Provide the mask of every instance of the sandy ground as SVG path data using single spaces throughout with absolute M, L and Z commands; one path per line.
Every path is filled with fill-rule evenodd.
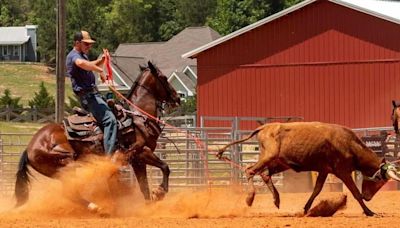
M 149 204 L 145 203 L 140 193 L 135 190 L 126 196 L 118 199 L 110 198 L 104 183 L 100 178 L 93 179 L 93 175 L 101 175 L 104 179 L 107 175 L 98 171 L 98 166 L 95 172 L 81 171 L 79 181 L 73 181 L 74 188 L 78 188 L 83 195 L 91 195 L 93 200 L 112 214 L 107 218 L 101 217 L 97 214 L 93 214 L 71 202 L 61 195 L 61 184 L 57 181 L 52 181 L 47 179 L 34 181 L 30 198 L 27 204 L 20 208 L 12 209 L 15 199 L 0 199 L 0 227 L 135 227 L 258 227 L 397 227 L 400 217 L 400 191 L 381 191 L 367 204 L 372 211 L 376 212 L 379 216 L 367 217 L 362 213 L 361 208 L 350 193 L 328 192 L 322 192 L 317 198 L 313 205 L 317 205 L 320 200 L 328 200 L 338 198 L 343 194 L 347 194 L 347 204 L 345 208 L 339 211 L 332 217 L 306 217 L 300 216 L 303 207 L 311 193 L 287 193 L 281 194 L 281 209 L 274 208 L 271 194 L 258 194 L 252 207 L 246 207 L 245 202 L 246 193 L 242 190 L 233 188 L 225 189 L 207 189 L 199 191 L 188 190 L 179 192 L 169 193 L 163 201 Z M 85 186 L 80 183 L 85 181 Z M 100 189 L 102 194 L 97 193 Z

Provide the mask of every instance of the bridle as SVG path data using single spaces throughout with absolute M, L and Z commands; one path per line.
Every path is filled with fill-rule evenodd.
M 157 112 L 161 114 L 164 109 L 164 105 L 166 104 L 170 104 L 174 102 L 174 100 L 172 96 L 173 92 L 170 87 L 166 84 L 164 80 L 163 80 L 158 76 L 160 72 L 157 68 L 157 75 L 154 75 L 150 68 L 148 67 L 143 70 L 139 76 L 135 81 L 133 85 L 131 90 L 127 96 L 128 99 L 130 99 L 133 93 L 140 87 L 146 90 L 148 94 L 150 94 L 156 101 Z M 156 78 L 157 83 L 160 83 L 162 87 L 166 92 L 167 93 L 167 97 L 162 100 L 161 100 L 157 97 L 160 97 L 156 95 L 152 89 L 142 83 L 141 83 L 143 76 L 147 71 L 150 71 L 150 75 L 151 75 Z

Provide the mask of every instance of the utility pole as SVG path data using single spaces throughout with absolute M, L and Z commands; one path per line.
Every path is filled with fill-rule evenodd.
M 65 89 L 65 74 L 66 70 L 65 63 L 66 36 L 65 27 L 66 14 L 65 7 L 66 9 L 65 2 L 66 0 L 57 0 L 57 31 L 56 54 L 56 84 L 57 82 L 56 101 L 55 120 L 57 123 L 61 123 L 64 117 L 64 113 Z

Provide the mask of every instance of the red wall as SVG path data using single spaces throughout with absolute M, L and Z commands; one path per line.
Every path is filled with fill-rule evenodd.
M 400 99 L 400 43 L 397 39 L 400 35 L 400 25 L 396 24 L 326 1 L 319 1 L 223 43 L 198 55 L 198 116 L 252 116 L 263 117 L 286 116 L 301 116 L 307 121 L 319 121 L 337 123 L 353 128 L 390 126 L 391 99 Z

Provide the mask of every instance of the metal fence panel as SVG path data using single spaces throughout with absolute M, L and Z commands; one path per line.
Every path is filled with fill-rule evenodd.
M 171 191 L 178 190 L 184 188 L 196 188 L 210 185 L 215 186 L 225 186 L 235 184 L 246 185 L 246 180 L 242 171 L 237 166 L 245 167 L 248 165 L 257 161 L 259 151 L 258 144 L 255 137 L 245 143 L 231 147 L 227 150 L 226 154 L 234 163 L 227 163 L 217 159 L 215 155 L 218 148 L 230 142 L 244 137 L 250 134 L 252 131 L 242 131 L 237 129 L 233 123 L 231 128 L 214 128 L 200 127 L 202 128 L 185 127 L 179 128 L 179 132 L 171 128 L 165 128 L 162 135 L 159 140 L 155 153 L 169 165 L 171 171 L 170 178 L 170 183 Z M 8 133 L 0 133 L 0 195 L 9 196 L 13 193 L 16 173 L 19 157 L 22 151 L 26 148 L 27 144 L 32 136 L 32 134 Z M 159 185 L 162 179 L 162 172 L 157 168 L 148 166 L 149 183 L 154 187 Z M 376 128 L 372 129 L 354 129 L 361 136 L 373 135 L 384 130 L 391 130 L 391 128 Z M 394 154 L 393 148 L 400 148 L 398 141 L 393 141 L 385 143 L 383 148 L 390 148 L 385 150 Z M 278 188 L 284 184 L 284 174 L 281 173 L 273 176 L 273 181 Z M 124 177 L 132 183 L 136 183 L 133 177 L 131 169 L 125 169 Z M 263 185 L 262 181 L 258 176 L 254 179 L 260 186 Z

